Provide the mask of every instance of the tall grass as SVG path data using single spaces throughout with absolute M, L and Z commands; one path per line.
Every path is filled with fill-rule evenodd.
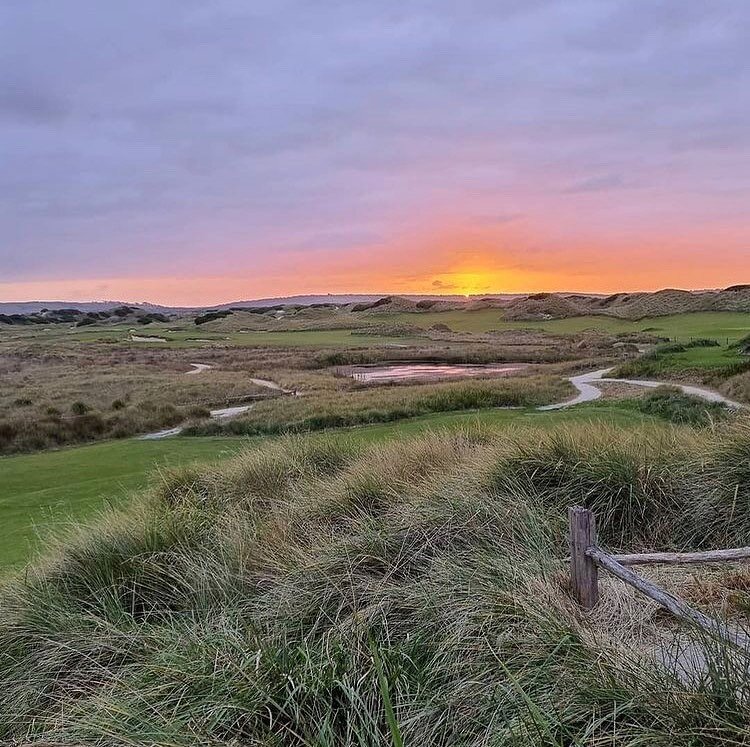
M 601 610 L 584 616 L 568 598 L 562 560 L 566 554 L 565 508 L 583 502 L 598 511 L 602 541 L 614 549 L 687 548 L 738 543 L 748 532 L 750 426 L 739 421 L 724 432 L 643 430 L 627 434 L 607 427 L 509 431 L 499 435 L 480 430 L 365 448 L 340 440 L 294 437 L 248 453 L 221 467 L 184 469 L 166 474 L 139 503 L 66 540 L 40 564 L 5 586 L 0 599 L 0 738 L 4 743 L 102 745 L 456 746 L 519 745 L 742 745 L 750 740 L 747 663 L 711 642 L 700 644 L 708 666 L 683 674 L 652 649 L 655 639 L 675 637 L 670 625 L 648 605 L 604 581 Z
M 186 435 L 213 435 L 225 433 L 236 435 L 252 435 L 307 432 L 330 428 L 396 421 L 425 414 L 497 407 L 513 407 L 534 406 L 564 399 L 572 393 L 572 387 L 568 382 L 553 376 L 522 376 L 519 377 L 405 386 L 379 386 L 356 390 L 310 392 L 301 397 L 278 399 L 260 402 L 242 417 L 223 423 L 200 423 L 185 430 Z

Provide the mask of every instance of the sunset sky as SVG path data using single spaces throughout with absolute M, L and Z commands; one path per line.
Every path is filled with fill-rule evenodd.
M 489 293 L 555 290 L 611 292 L 669 287 L 709 288 L 750 281 L 750 4 L 739 0 L 377 0 L 127 0 L 3 0 L 0 11 L 0 301 L 113 299 L 181 304 L 204 304 L 300 293 Z

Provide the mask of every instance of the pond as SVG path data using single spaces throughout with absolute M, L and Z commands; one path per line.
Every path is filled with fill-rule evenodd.
M 450 364 L 428 363 L 408 363 L 374 366 L 355 366 L 348 369 L 347 374 L 356 380 L 371 383 L 385 383 L 412 380 L 436 380 L 487 377 L 510 376 L 525 368 L 527 364 Z

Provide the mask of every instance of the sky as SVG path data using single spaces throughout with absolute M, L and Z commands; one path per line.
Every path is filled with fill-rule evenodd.
M 492 293 L 559 290 L 608 292 L 668 287 L 709 288 L 750 281 L 750 4 L 741 0 L 284 0 L 64 0 L 4 0 L 0 5 L 0 301 L 113 299 L 195 305 L 301 293 Z

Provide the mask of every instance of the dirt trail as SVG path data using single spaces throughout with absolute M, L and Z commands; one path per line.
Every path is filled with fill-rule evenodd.
M 706 388 L 664 381 L 614 378 L 605 377 L 614 369 L 608 368 L 571 377 L 569 380 L 578 391 L 578 395 L 572 399 L 562 402 L 536 408 L 543 411 L 566 408 L 574 405 L 599 399 L 602 395 L 601 389 L 596 386 L 596 382 L 611 383 L 619 383 L 650 388 L 656 388 L 662 386 L 673 386 L 678 388 L 686 394 L 698 397 L 710 402 L 721 403 L 732 409 L 746 409 L 748 406 L 730 399 L 719 393 Z
M 210 418 L 217 420 L 222 420 L 234 417 L 250 410 L 253 405 L 243 405 L 216 409 L 210 411 Z M 184 430 L 184 426 L 178 426 L 174 427 L 136 437 L 140 440 L 158 440 L 178 435 Z
M 216 409 L 210 411 L 210 418 L 217 420 L 223 420 L 231 418 L 244 413 L 251 409 L 254 405 L 250 404 Z M 143 435 L 136 437 L 140 440 L 158 440 L 178 435 L 184 430 L 184 426 L 178 426 Z M 284 388 L 274 381 L 251 377 L 249 380 L 256 385 L 263 387 L 285 394 L 298 396 L 298 392 Z M 192 363 L 193 370 L 186 372 L 186 375 L 193 375 L 201 373 L 212 368 L 210 364 Z
M 284 393 L 285 394 L 290 394 L 298 396 L 298 392 L 294 390 L 286 389 L 274 381 L 251 377 L 249 380 L 256 385 Z
M 213 368 L 213 366 L 209 364 L 197 363 L 191 363 L 192 370 L 186 372 L 186 375 L 196 375 Z

